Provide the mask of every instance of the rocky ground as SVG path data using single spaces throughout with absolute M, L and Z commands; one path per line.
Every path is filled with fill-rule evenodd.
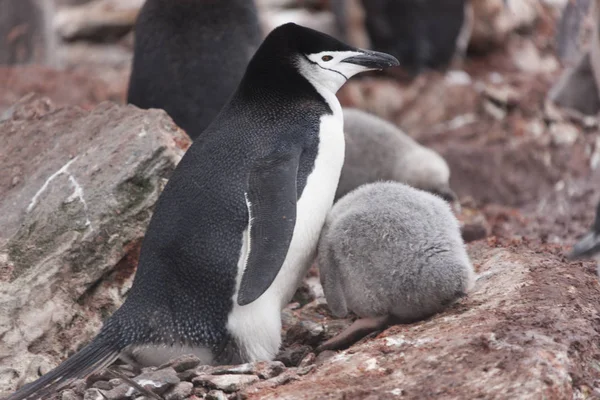
M 508 398 L 529 399 L 600 398 L 600 290 L 593 262 L 567 262 L 564 256 L 576 239 L 589 228 L 599 196 L 600 135 L 596 118 L 572 118 L 546 104 L 547 93 L 564 69 L 554 55 L 555 13 L 545 8 L 531 29 L 511 34 L 491 51 L 471 55 L 462 66 L 446 72 L 428 72 L 410 81 L 403 76 L 377 74 L 348 83 L 339 94 L 342 104 L 367 109 L 397 123 L 420 142 L 438 150 L 451 165 L 451 184 L 462 200 L 462 218 L 471 228 L 468 251 L 480 277 L 473 293 L 446 311 L 423 322 L 393 327 L 365 339 L 344 352 L 315 354 L 314 348 L 352 322 L 331 318 L 314 269 L 284 312 L 284 346 L 276 362 L 207 368 L 189 356 L 140 375 L 123 369 L 97 374 L 59 395 L 59 399 L 276 399 Z M 0 151 L 1 177 L 0 182 L 0 219 L 3 229 L 0 245 L 0 392 L 47 371 L 93 336 L 103 318 L 120 304 L 133 275 L 140 238 L 159 189 L 188 143 L 164 113 L 102 103 L 106 100 L 123 103 L 129 70 L 120 63 L 99 67 L 92 63 L 60 70 L 38 66 L 0 68 L 0 133 L 5 144 Z M 31 90 L 41 95 L 12 105 Z M 143 389 L 132 389 L 132 377 Z

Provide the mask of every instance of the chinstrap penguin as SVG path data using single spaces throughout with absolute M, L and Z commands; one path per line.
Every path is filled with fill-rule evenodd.
M 419 144 L 393 124 L 375 115 L 354 108 L 343 108 L 346 147 L 344 164 L 335 198 L 339 199 L 361 185 L 378 181 L 392 180 L 404 183 L 416 188 L 424 190 L 440 196 L 450 202 L 457 201 L 457 196 L 449 187 L 450 170 L 445 160 L 436 152 Z
M 328 215 L 322 231 L 318 247 L 318 263 L 321 281 L 329 308 L 336 317 L 345 317 L 350 310 L 361 318 L 339 335 L 324 343 L 318 350 L 342 348 L 351 344 L 371 331 L 381 329 L 392 323 L 409 323 L 426 318 L 440 311 L 467 293 L 474 286 L 475 274 L 462 239 L 458 222 L 447 203 L 435 195 L 395 182 L 379 182 L 361 186 L 336 203 Z
M 270 33 L 251 60 L 236 92 L 199 141 L 194 142 L 176 168 L 157 203 L 142 246 L 137 272 L 126 301 L 105 323 L 101 331 L 88 345 L 56 368 L 8 398 L 14 400 L 43 396 L 108 365 L 120 356 L 142 365 L 158 365 L 178 355 L 194 353 L 206 364 L 228 364 L 273 359 L 280 346 L 281 310 L 291 298 L 314 258 L 320 231 L 332 204 L 344 157 L 343 112 L 334 93 L 352 76 L 363 71 L 398 65 L 398 61 L 390 55 L 350 47 L 322 33 L 293 24 L 284 24 Z
M 212 121 L 236 89 L 249 61 L 261 42 L 263 35 L 253 0 L 147 0 L 141 10 L 136 22 L 134 54 L 127 101 L 143 109 L 156 108 L 165 110 L 171 117 L 192 139 L 196 139 Z
M 597 263 L 598 266 L 597 273 L 600 277 L 600 201 L 597 205 L 595 219 L 594 223 L 589 232 L 584 236 L 574 245 L 572 250 L 568 256 L 568 260 L 587 259 L 594 259 Z

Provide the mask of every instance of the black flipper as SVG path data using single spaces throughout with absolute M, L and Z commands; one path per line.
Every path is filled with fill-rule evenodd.
M 246 197 L 249 215 L 249 234 L 248 255 L 240 286 L 237 301 L 239 305 L 246 305 L 254 301 L 264 293 L 273 282 L 284 262 L 292 239 L 296 217 L 297 189 L 297 175 L 299 159 L 299 155 L 288 153 L 283 154 L 279 153 L 259 161 L 250 172 Z
M 107 336 L 97 336 L 93 341 L 54 369 L 33 382 L 28 384 L 3 400 L 10 400 L 41 399 L 49 395 L 57 392 L 77 379 L 83 378 L 107 366 L 117 359 L 120 352 L 118 347 L 111 342 Z

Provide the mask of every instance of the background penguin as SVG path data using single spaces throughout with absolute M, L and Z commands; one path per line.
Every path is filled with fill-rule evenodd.
M 448 204 L 438 197 L 397 182 L 379 182 L 362 186 L 338 201 L 327 217 L 319 242 L 318 259 L 321 280 L 328 305 L 335 316 L 343 317 L 350 311 L 365 319 L 357 321 L 345 331 L 323 344 L 319 351 L 347 346 L 370 331 L 382 328 L 391 323 L 407 323 L 426 318 L 442 310 L 451 303 L 466 294 L 474 285 L 474 272 L 461 237 L 459 225 Z
M 216 116 L 237 87 L 249 61 L 261 42 L 262 34 L 256 8 L 253 0 L 147 0 L 141 10 L 136 23 L 134 54 L 127 101 L 143 109 L 154 108 L 164 109 L 171 117 L 192 139 L 196 139 Z
M 340 180 L 336 194 L 336 200 L 363 184 L 384 180 L 391 180 L 405 183 L 413 187 L 431 192 L 451 202 L 457 200 L 455 193 L 449 187 L 450 170 L 446 162 L 437 152 L 422 146 L 391 123 L 379 117 L 357 109 L 344 108 L 344 127 L 346 143 L 345 160 Z
M 342 109 L 334 93 L 352 76 L 363 71 L 398 65 L 398 61 L 389 55 L 352 48 L 320 32 L 287 23 L 272 31 L 253 57 L 236 92 L 220 114 L 204 133 L 201 141 L 194 142 L 176 168 L 158 201 L 143 243 L 135 279 L 125 302 L 105 323 L 99 335 L 88 345 L 55 369 L 11 396 L 8 400 L 18 400 L 33 396 L 37 398 L 108 365 L 121 354 L 141 365 L 158 365 L 178 355 L 194 353 L 206 364 L 227 364 L 273 359 L 280 346 L 281 310 L 291 298 L 314 258 L 320 230 L 331 207 L 343 162 L 344 144 Z
M 572 260 L 592 258 L 596 260 L 598 264 L 597 274 L 600 276 L 600 202 L 599 202 L 596 209 L 596 214 L 594 223 L 590 231 L 577 242 L 568 256 L 568 259 Z
M 373 49 L 386 52 L 393 55 L 399 59 L 402 66 L 412 73 L 418 73 L 425 68 L 440 68 L 449 65 L 459 45 L 459 53 L 465 53 L 472 26 L 469 4 L 464 0 L 362 0 L 365 18 L 364 23 Z M 342 33 L 349 32 L 345 27 L 348 21 L 346 9 L 348 0 L 332 0 L 334 4 L 332 9 L 335 14 L 338 30 Z

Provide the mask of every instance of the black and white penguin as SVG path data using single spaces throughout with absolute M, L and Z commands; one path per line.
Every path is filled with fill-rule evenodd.
M 397 182 L 377 182 L 361 186 L 336 203 L 328 215 L 318 244 L 318 264 L 321 281 L 329 308 L 335 316 L 344 317 L 350 310 L 362 318 L 337 336 L 324 343 L 318 350 L 333 349 L 347 346 L 371 331 L 383 328 L 390 323 L 409 323 L 426 318 L 440 311 L 467 293 L 475 284 L 475 273 L 467 253 L 458 222 L 447 203 L 434 195 Z
M 158 201 L 143 243 L 136 276 L 126 301 L 105 323 L 100 333 L 92 342 L 55 369 L 11 396 L 8 400 L 21 400 L 33 395 L 37 398 L 108 365 L 121 355 L 141 365 L 158 365 L 178 355 L 194 353 L 206 364 L 236 363 L 273 359 L 280 346 L 281 310 L 291 298 L 314 258 L 321 228 L 332 205 L 344 157 L 343 115 L 335 92 L 352 76 L 363 71 L 399 65 L 395 57 L 348 46 L 322 33 L 293 24 L 285 24 L 272 31 L 254 55 L 236 92 L 199 141 L 194 142 L 176 168 Z
M 597 273 L 600 277 L 600 202 L 599 202 L 596 209 L 596 214 L 594 223 L 589 232 L 578 241 L 574 246 L 571 252 L 568 256 L 569 260 L 584 259 L 594 259 L 598 265 Z
M 236 89 L 249 61 L 261 42 L 263 35 L 253 0 L 147 0 L 141 10 L 136 22 L 134 54 L 127 101 L 143 109 L 156 108 L 165 110 L 171 117 L 192 139 L 196 139 L 212 121 Z
M 346 147 L 344 164 L 335 198 L 336 200 L 362 185 L 369 183 L 388 180 L 401 182 L 437 195 L 449 202 L 455 202 L 458 198 L 449 185 L 450 170 L 444 158 L 433 150 L 421 145 L 393 124 L 375 115 L 353 108 L 343 108 Z

